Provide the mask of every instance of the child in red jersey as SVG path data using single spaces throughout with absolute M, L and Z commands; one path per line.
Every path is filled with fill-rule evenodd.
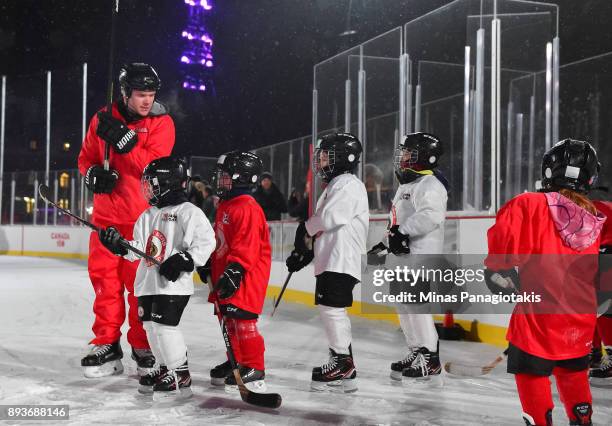
M 250 152 L 233 151 L 219 157 L 217 164 L 217 193 L 221 199 L 216 214 L 214 228 L 217 241 L 217 247 L 211 258 L 210 270 L 200 270 L 200 275 L 204 281 L 209 271 L 215 288 L 209 297 L 209 301 L 218 300 L 221 313 L 225 318 L 229 336 L 243 382 L 251 390 L 260 392 L 265 391 L 264 341 L 257 328 L 257 319 L 262 310 L 271 269 L 271 251 L 269 231 L 263 210 L 250 194 L 255 186 L 262 171 L 262 161 Z M 237 386 L 235 379 L 231 372 L 231 364 L 227 361 L 211 369 L 211 382 L 215 385 Z
M 597 257 L 602 226 L 606 219 L 586 196 L 596 178 L 600 167 L 595 150 L 586 142 L 567 139 L 558 143 L 544 155 L 542 163 L 542 193 L 523 193 L 509 201 L 498 213 L 495 225 L 488 230 L 489 255 L 485 262 L 487 284 L 492 291 L 504 293 L 515 287 L 523 292 L 531 290 L 542 295 L 544 303 L 517 303 L 511 318 L 507 335 L 509 341 L 508 372 L 514 374 L 525 420 L 528 425 L 551 425 L 553 404 L 549 375 L 554 374 L 559 393 L 571 425 L 591 425 L 592 401 L 588 378 L 589 353 L 596 322 L 595 308 L 596 304 Z

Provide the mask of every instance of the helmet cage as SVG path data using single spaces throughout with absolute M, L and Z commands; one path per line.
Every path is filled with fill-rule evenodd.
M 336 167 L 336 151 L 334 150 L 325 149 L 317 148 L 314 152 L 312 164 L 312 171 L 318 176 L 322 179 L 327 180 L 333 178 Z M 321 157 L 323 154 L 327 154 L 327 165 L 323 166 L 321 164 Z

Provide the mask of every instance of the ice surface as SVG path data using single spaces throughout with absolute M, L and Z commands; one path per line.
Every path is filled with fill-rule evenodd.
M 79 364 L 91 335 L 93 293 L 84 262 L 38 258 L 0 256 L 0 404 L 70 404 L 70 424 L 200 424 L 230 425 L 323 424 L 369 425 L 374 424 L 423 425 L 522 425 L 521 411 L 512 376 L 505 373 L 505 365 L 501 365 L 489 375 L 472 379 L 445 377 L 443 386 L 399 384 L 392 383 L 388 377 L 390 363 L 404 356 L 403 336 L 395 326 L 380 322 L 353 319 L 353 347 L 359 380 L 359 391 L 354 395 L 309 392 L 310 370 L 327 359 L 326 341 L 315 310 L 295 304 L 282 303 L 273 319 L 269 317 L 271 302 L 267 301 L 266 312 L 260 321 L 260 329 L 266 341 L 267 380 L 269 391 L 281 393 L 284 401 L 279 411 L 261 409 L 244 404 L 237 394 L 228 394 L 209 385 L 208 370 L 224 360 L 224 347 L 218 324 L 206 299 L 206 290 L 199 287 L 187 308 L 181 324 L 189 350 L 189 360 L 193 381 L 194 398 L 183 404 L 170 407 L 153 407 L 150 400 L 138 394 L 134 363 L 129 357 L 129 344 L 122 338 L 126 374 L 103 379 L 84 379 Z M 472 361 L 474 365 L 490 362 L 500 350 L 484 344 L 442 341 L 441 346 L 442 361 Z M 597 425 L 612 425 L 612 387 L 593 388 L 595 411 L 594 420 Z M 554 424 L 568 424 L 564 412 L 555 392 Z M 22 421 L 13 424 L 28 424 Z

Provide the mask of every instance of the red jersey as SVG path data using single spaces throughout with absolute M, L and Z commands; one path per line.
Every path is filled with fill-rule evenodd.
M 511 343 L 527 353 L 546 359 L 557 360 L 576 358 L 589 354 L 596 322 L 595 307 L 595 288 L 597 269 L 597 257 L 600 241 L 600 231 L 605 218 L 592 215 L 558 193 L 524 193 L 512 199 L 498 213 L 495 224 L 488 231 L 489 255 L 485 261 L 486 268 L 496 271 L 517 267 L 519 272 L 521 292 L 533 291 L 539 294 L 544 294 L 553 309 L 547 311 L 556 313 L 543 313 L 538 303 L 516 304 L 506 336 Z
M 612 202 L 608 201 L 593 201 L 597 209 L 609 219 L 604 223 L 602 231 L 601 240 L 601 246 L 612 246 Z
M 170 155 L 175 141 L 175 127 L 172 119 L 165 111 L 159 115 L 151 115 L 125 125 L 137 133 L 139 140 L 130 152 L 123 154 L 117 154 L 111 146 L 109 161 L 110 168 L 116 170 L 119 174 L 119 180 L 111 194 L 94 194 L 92 222 L 98 226 L 121 225 L 133 225 L 141 213 L 149 206 L 142 193 L 140 182 L 144 168 L 154 159 Z M 78 167 L 81 174 L 85 175 L 88 169 L 93 165 L 103 165 L 104 159 L 105 141 L 96 135 L 98 119 L 97 114 L 92 118 L 78 158 Z M 126 123 L 114 102 L 112 109 L 113 116 Z
M 214 227 L 217 244 L 216 249 L 211 257 L 212 279 L 215 284 L 228 264 L 236 261 L 244 268 L 245 272 L 238 290 L 231 298 L 223 299 L 222 303 L 231 304 L 249 312 L 260 314 L 262 310 L 271 270 L 271 250 L 269 229 L 262 209 L 251 195 L 241 195 L 226 201 L 221 201 L 216 213 Z M 212 293 L 208 301 L 214 302 Z

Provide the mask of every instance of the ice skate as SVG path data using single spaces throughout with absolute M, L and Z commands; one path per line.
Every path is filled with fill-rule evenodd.
M 357 375 L 352 355 L 346 354 L 337 354 L 334 350 L 330 348 L 330 357 L 328 362 L 322 366 L 313 368 L 312 374 L 311 389 L 317 391 L 333 390 L 348 393 L 357 391 Z
M 410 367 L 403 370 L 402 373 L 403 378 L 414 379 L 418 381 L 428 381 L 434 378 L 440 378 L 442 369 L 439 358 L 439 353 L 429 351 L 426 347 L 422 347 L 415 351 L 416 355 L 415 358 Z
M 603 356 L 600 363 L 598 368 L 592 368 L 590 371 L 590 377 L 591 383 L 601 385 L 607 385 L 612 386 L 612 357 L 609 352 L 612 352 L 612 348 L 606 348 L 607 354 Z
M 190 387 L 191 385 L 191 378 L 187 362 L 186 360 L 185 363 L 175 369 L 166 371 L 153 386 L 153 400 L 157 402 L 170 402 L 190 398 L 193 394 Z
M 81 365 L 83 368 L 84 376 L 88 378 L 99 378 L 108 376 L 121 374 L 124 369 L 121 361 L 123 354 L 119 341 L 111 344 L 93 345 L 89 353 L 81 359 Z
M 229 360 L 222 363 L 216 366 L 210 370 L 211 384 L 215 386 L 225 386 L 225 379 L 231 374 L 232 370 Z
M 391 363 L 391 369 L 390 378 L 394 380 L 401 381 L 402 379 L 402 374 L 403 370 L 410 367 L 412 363 L 415 359 L 418 353 L 418 348 L 413 348 L 415 349 L 410 348 L 408 353 L 405 358 L 399 361 Z
M 243 382 L 248 389 L 254 392 L 263 393 L 267 391 L 267 387 L 265 381 L 265 371 L 259 370 L 245 366 L 239 366 L 239 372 Z M 225 379 L 224 383 L 227 392 L 233 392 L 238 390 L 236 380 L 230 367 L 230 372 Z
M 137 364 L 137 371 L 139 376 L 141 377 L 145 376 L 150 373 L 154 369 L 155 365 L 155 358 L 150 349 L 138 349 L 132 348 L 132 352 L 131 357 Z
M 140 377 L 139 381 L 139 385 L 138 392 L 142 394 L 152 394 L 154 385 L 161 380 L 161 379 L 167 372 L 167 367 L 157 365 L 150 369 L 148 373 Z

